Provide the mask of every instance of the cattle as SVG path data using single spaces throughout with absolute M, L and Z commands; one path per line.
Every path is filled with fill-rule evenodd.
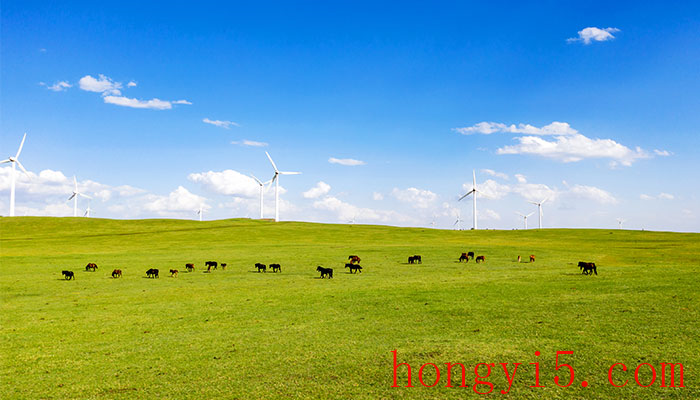
M 147 270 L 146 273 L 148 278 L 158 278 L 159 276 L 159 271 L 160 270 L 151 268 L 152 269 Z
M 179 272 L 177 269 L 170 269 L 170 273 L 171 275 L 169 276 L 173 277 L 177 277 L 177 276 Z
M 206 267 L 214 267 L 212 268 L 217 269 L 218 263 L 215 261 L 206 261 L 205 264 Z
M 94 273 L 97 268 L 98 268 L 96 264 L 94 263 L 88 263 L 85 268 L 86 271 L 92 270 Z
M 481 262 L 485 262 L 485 256 L 481 255 L 479 256 L 477 256 L 475 260 L 477 263 Z
M 185 266 L 186 270 L 189 272 L 191 272 L 195 270 L 195 267 L 193 263 L 187 263 Z
M 265 264 L 257 263 L 255 265 L 255 269 L 256 267 L 258 271 L 256 272 L 266 272 L 267 266 Z
M 75 279 L 74 272 L 72 271 L 64 270 L 63 269 L 62 274 L 65 280 L 70 280 Z
M 350 255 L 348 258 L 349 261 L 350 259 L 350 263 L 359 263 L 361 260 L 359 256 L 355 255 Z
M 122 270 L 120 269 L 114 269 L 112 273 L 112 278 L 118 278 L 122 277 Z
M 530 262 L 535 262 L 535 255 L 531 255 L 529 256 Z
M 220 263 L 220 265 L 223 271 L 224 269 L 225 271 L 227 264 L 227 263 Z
M 458 260 L 460 262 L 464 261 L 467 262 L 469 261 L 469 257 L 468 257 L 467 253 L 462 253 Z
M 278 272 L 282 273 L 281 272 L 281 266 L 278 264 L 270 264 L 269 266 L 271 269 L 273 273 Z
M 409 256 L 408 259 L 408 264 L 414 264 L 416 261 L 414 256 Z
M 322 279 L 326 277 L 324 276 L 328 276 L 329 279 L 333 277 L 333 269 L 331 268 L 326 268 L 319 266 L 317 267 L 317 271 L 321 273 L 321 276 L 320 276 Z
M 467 253 L 467 257 L 473 259 L 474 259 L 475 255 L 476 254 L 472 251 L 470 251 Z
M 345 266 L 345 268 L 349 268 L 350 269 L 350 273 L 353 273 L 362 272 L 362 267 L 358 264 L 346 263 Z
M 520 263 L 521 261 L 521 257 L 519 254 L 517 257 L 517 262 Z
M 421 263 L 422 265 L 422 257 L 419 255 L 415 255 L 413 256 L 414 262 L 415 263 Z
M 582 261 L 577 264 L 582 272 L 582 274 L 587 275 L 593 275 L 593 274 L 597 275 L 597 269 L 595 263 L 591 262 L 582 262 Z

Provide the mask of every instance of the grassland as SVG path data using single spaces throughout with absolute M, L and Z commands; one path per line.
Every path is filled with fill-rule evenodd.
M 474 384 L 473 366 L 482 362 L 496 364 L 489 379 L 496 387 L 487 398 L 575 398 L 700 399 L 700 234 L 604 230 L 453 231 L 243 220 L 225 220 L 208 222 L 163 220 L 123 221 L 78 218 L 0 218 L 0 397 L 9 399 L 70 398 L 270 399 L 274 398 L 387 399 L 478 398 L 471 388 L 446 388 L 444 371 L 436 388 L 420 387 L 416 370 L 424 363 L 460 362 L 468 367 L 467 384 Z M 661 388 L 659 380 L 647 389 L 634 384 L 633 368 L 646 362 L 658 367 L 661 362 L 683 362 L 686 388 Z M 554 370 L 555 352 L 575 351 L 562 360 L 576 368 L 575 384 L 565 389 L 554 386 Z M 414 388 L 392 388 L 392 350 L 398 349 L 399 361 L 411 363 Z M 626 375 L 617 372 L 615 380 L 631 380 L 625 388 L 612 388 L 607 379 L 608 368 L 619 361 L 630 367 Z M 499 392 L 508 386 L 498 363 L 521 363 L 509 394 Z M 362 256 L 363 274 L 350 275 L 342 268 L 349 253 Z M 471 250 L 487 256 L 484 264 L 455 262 L 461 252 Z M 282 264 L 282 274 L 253 273 L 254 262 Z M 580 259 L 597 263 L 599 276 L 581 276 L 576 264 Z M 183 271 L 185 262 L 194 262 L 199 269 L 172 279 L 164 272 L 173 267 Z M 228 263 L 228 270 L 203 273 L 202 265 L 207 259 Z M 336 268 L 334 280 L 317 279 L 316 265 Z M 536 263 L 516 263 L 516 255 L 536 254 Z M 423 265 L 406 265 L 408 255 L 422 254 Z M 65 269 L 76 271 L 76 281 L 64 281 L 59 273 Z M 161 279 L 145 279 L 147 268 L 160 268 Z M 534 388 L 534 362 L 540 362 L 540 388 Z M 125 271 L 121 280 L 109 277 L 115 267 Z M 83 270 L 87 262 L 98 263 L 97 273 Z M 650 371 L 639 372 L 643 383 L 651 381 Z M 428 368 L 424 377 L 428 383 L 436 377 Z M 405 369 L 398 376 L 405 386 Z

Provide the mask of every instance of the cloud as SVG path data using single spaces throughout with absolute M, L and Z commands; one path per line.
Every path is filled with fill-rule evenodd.
M 257 147 L 264 147 L 268 146 L 268 143 L 249 140 L 243 139 L 245 140 L 239 141 L 232 141 L 231 144 L 246 146 Z
M 594 41 L 601 42 L 611 40 L 615 38 L 612 34 L 620 31 L 619 29 L 610 27 L 608 28 L 602 29 L 595 27 L 587 27 L 578 32 L 578 38 L 571 38 L 567 39 L 567 42 L 575 42 L 580 41 L 587 45 Z
M 332 196 L 326 196 L 326 197 L 313 203 L 313 207 L 316 209 L 329 211 L 335 213 L 339 221 L 345 222 L 352 219 L 359 221 L 375 221 L 389 223 L 394 223 L 412 221 L 412 219 L 394 211 L 375 210 L 367 208 L 361 208 L 340 200 Z
M 453 128 L 453 130 L 463 135 L 480 134 L 490 134 L 498 132 L 537 135 L 573 135 L 579 133 L 568 124 L 568 123 L 556 121 L 539 128 L 529 124 L 523 124 L 521 123 L 516 126 L 515 124 L 507 125 L 502 123 L 490 122 L 481 122 L 469 127 Z
M 192 105 L 192 103 L 186 100 L 176 100 L 171 102 L 173 103 L 171 104 L 179 104 L 188 105 Z
M 201 173 L 193 173 L 188 175 L 188 179 L 193 182 L 201 184 L 206 189 L 214 193 L 249 198 L 256 198 L 259 194 L 259 186 L 255 180 L 251 177 L 240 173 L 234 170 L 229 169 L 219 172 L 210 171 Z
M 109 95 L 103 97 L 105 103 L 117 105 L 127 107 L 145 109 L 155 109 L 160 110 L 169 109 L 173 108 L 171 102 L 162 100 L 156 98 L 149 100 L 145 101 L 126 97 L 122 96 L 113 96 Z
M 363 161 L 349 158 L 344 159 L 340 159 L 332 157 L 328 159 L 328 163 L 338 164 L 346 166 L 356 166 L 363 165 L 367 164 Z
M 504 173 L 497 172 L 493 170 L 489 169 L 481 169 L 481 172 L 492 176 L 501 178 L 507 180 L 509 179 L 508 175 Z
M 49 86 L 43 82 L 40 82 L 40 85 L 44 86 L 49 90 L 51 90 L 57 92 L 61 91 L 65 91 L 69 88 L 73 86 L 66 81 L 59 81 L 50 86 Z
M 479 219 L 488 220 L 494 220 L 496 221 L 501 219 L 501 216 L 496 211 L 489 209 L 485 209 L 483 210 L 477 210 L 477 215 Z
M 79 80 L 79 87 L 83 90 L 93 92 L 102 93 L 106 93 L 114 95 L 119 95 L 122 93 L 118 90 L 122 88 L 122 84 L 114 81 L 110 78 L 104 75 L 100 74 L 98 79 L 95 78 L 90 75 L 86 75 Z
M 240 124 L 231 121 L 213 120 L 212 120 L 208 118 L 204 118 L 202 121 L 205 123 L 220 127 L 227 129 L 230 129 L 231 126 L 236 126 L 237 128 Z
M 638 147 L 633 150 L 610 139 L 591 139 L 578 133 L 573 135 L 557 136 L 551 141 L 535 136 L 526 136 L 513 138 L 520 143 L 512 146 L 507 146 L 497 149 L 496 153 L 500 155 L 509 154 L 525 154 L 541 156 L 563 162 L 575 162 L 590 158 L 612 158 L 611 166 L 619 164 L 629 166 L 638 159 L 649 158 L 649 154 Z
M 659 200 L 660 199 L 667 200 L 672 200 L 675 198 L 672 194 L 664 193 L 663 192 L 658 195 Z
M 671 194 L 662 192 L 655 196 L 645 194 L 641 194 L 640 197 L 641 200 L 645 200 L 645 201 L 658 199 L 663 200 L 671 200 L 675 199 L 675 196 Z
M 372 196 L 373 200 L 378 201 L 380 201 L 384 199 L 384 195 L 378 192 L 374 192 Z
M 135 87 L 137 86 L 137 82 L 133 81 L 131 81 L 127 83 L 127 87 Z
M 641 194 L 640 197 L 641 200 L 650 200 L 654 199 L 654 197 L 646 194 Z
M 520 183 L 526 183 L 527 181 L 525 176 L 521 174 L 514 174 L 515 177 L 519 184 Z
M 183 212 L 193 212 L 201 207 L 207 212 L 211 207 L 206 204 L 206 199 L 200 196 L 190 193 L 185 187 L 180 186 L 167 196 L 148 195 L 148 201 L 144 206 L 145 210 L 154 212 L 159 215 L 164 216 L 169 216 L 178 215 Z
M 404 190 L 396 188 L 392 189 L 392 195 L 398 200 L 402 202 L 408 203 L 415 208 L 422 208 L 424 209 L 429 207 L 437 200 L 438 195 L 428 190 L 423 190 L 412 187 Z
M 320 180 L 315 186 L 307 191 L 302 193 L 302 196 L 309 199 L 318 198 L 330 192 L 331 186 Z
M 618 201 L 613 195 L 606 191 L 597 187 L 581 185 L 575 185 L 568 191 L 572 194 L 578 197 L 594 201 L 601 204 L 617 204 Z
M 669 156 L 674 154 L 666 150 L 653 149 L 654 153 L 659 156 Z

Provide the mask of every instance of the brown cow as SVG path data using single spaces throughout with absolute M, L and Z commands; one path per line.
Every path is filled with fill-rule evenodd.
M 118 278 L 122 277 L 122 270 L 120 269 L 114 269 L 112 273 L 112 277 L 114 278 Z
M 535 262 L 535 255 L 530 255 L 530 262 Z
M 97 268 L 98 268 L 96 264 L 94 263 L 88 263 L 85 268 L 86 271 L 92 270 L 94 273 Z
M 195 268 L 193 263 L 187 263 L 185 266 L 187 271 L 190 272 L 194 271 Z
M 361 260 L 359 256 L 355 255 L 351 255 L 347 258 L 350 260 L 350 263 L 359 263 Z
M 469 261 L 469 257 L 468 257 L 467 253 L 462 253 L 458 260 L 460 262 L 464 261 L 467 262 Z
M 226 269 L 227 263 L 220 263 L 221 269 L 224 270 Z
M 475 260 L 477 263 L 481 262 L 485 262 L 485 256 L 481 255 L 479 256 L 477 256 Z

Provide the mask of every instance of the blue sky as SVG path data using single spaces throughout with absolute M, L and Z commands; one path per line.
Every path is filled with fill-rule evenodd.
M 5 0 L 2 5 L 1 114 L 0 147 L 4 158 L 15 153 L 24 132 L 29 134 L 20 159 L 33 178 L 17 175 L 17 215 L 72 215 L 72 176 L 77 175 L 80 191 L 92 196 L 93 216 L 115 218 L 197 218 L 194 210 L 203 204 L 206 218 L 258 217 L 258 190 L 249 173 L 268 180 L 273 173 L 264 151 L 268 151 L 283 170 L 301 171 L 303 175 L 282 177 L 282 220 L 373 223 L 451 228 L 460 212 L 464 228 L 471 226 L 471 200 L 456 201 L 471 188 L 471 172 L 476 169 L 480 228 L 519 229 L 523 221 L 515 214 L 537 211 L 529 202 L 545 199 L 543 224 L 547 227 L 617 227 L 621 217 L 626 228 L 689 231 L 700 231 L 700 205 L 697 179 L 700 117 L 700 4 L 593 2 L 567 5 L 543 1 L 536 6 L 489 2 L 385 3 L 370 2 L 218 3 L 122 2 L 98 6 L 90 2 L 53 3 Z M 0 166 L 0 216 L 9 214 L 9 166 Z M 265 191 L 265 216 L 274 215 L 273 192 Z M 356 160 L 356 166 L 330 163 L 331 158 Z M 536 226 L 536 214 L 529 219 L 529 227 Z

